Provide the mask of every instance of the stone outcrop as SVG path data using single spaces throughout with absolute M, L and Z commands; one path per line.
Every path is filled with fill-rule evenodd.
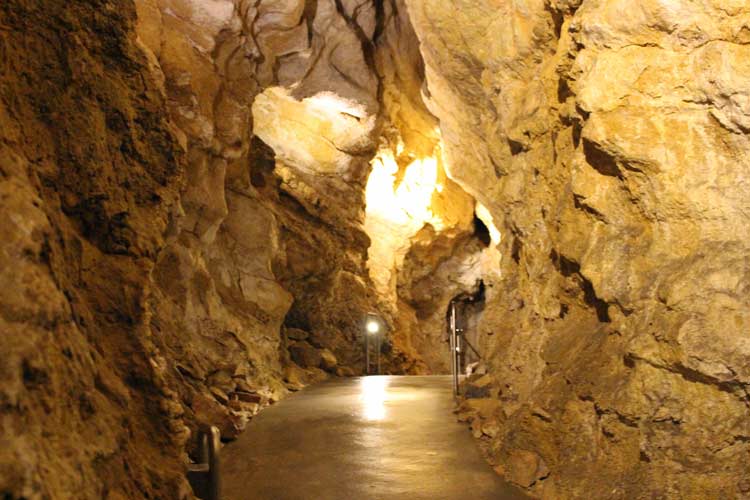
M 508 412 L 501 434 L 492 440 L 492 460 L 513 472 L 520 453 L 534 453 L 550 472 L 532 483 L 528 455 L 519 482 L 544 498 L 632 498 L 648 496 L 679 498 L 739 498 L 749 493 L 744 468 L 749 450 L 747 333 L 749 329 L 747 189 L 748 150 L 747 64 L 750 9 L 744 2 L 568 1 L 517 2 L 407 0 L 426 66 L 428 106 L 440 121 L 449 175 L 488 208 L 502 236 L 502 282 L 488 293 L 480 324 L 482 349 L 502 390 L 500 397 Z

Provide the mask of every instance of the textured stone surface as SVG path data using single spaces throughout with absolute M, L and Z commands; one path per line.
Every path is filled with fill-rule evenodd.
M 190 496 L 179 458 L 188 433 L 181 421 L 182 407 L 168 383 L 151 334 L 148 301 L 154 290 L 150 276 L 164 241 L 163 234 L 175 213 L 184 161 L 177 140 L 170 130 L 159 78 L 134 40 L 135 9 L 127 2 L 116 8 L 95 2 L 10 0 L 0 4 L 0 274 L 0 496 L 6 498 L 182 498 Z
M 402 1 L 384 2 L 383 11 L 384 23 L 375 54 L 376 68 L 381 79 L 383 127 L 366 190 L 367 204 L 365 228 L 371 240 L 368 256 L 368 267 L 378 298 L 379 308 L 389 319 L 390 341 L 397 353 L 388 369 L 394 373 L 448 373 L 449 367 L 445 317 L 451 298 L 476 289 L 478 279 L 492 280 L 497 277 L 497 251 L 493 242 L 482 242 L 473 219 L 482 211 L 473 198 L 447 176 L 438 122 L 426 107 L 422 98 L 424 71 L 417 38 L 412 28 L 406 7 Z
M 14 498 L 176 498 L 189 495 L 182 477 L 190 428 L 220 423 L 225 438 L 233 437 L 261 407 L 328 374 L 351 375 L 362 369 L 362 316 L 378 310 L 387 329 L 382 366 L 391 373 L 445 372 L 448 365 L 445 326 L 449 301 L 459 295 L 476 299 L 460 310 L 469 340 L 480 350 L 493 381 L 460 408 L 500 472 L 543 498 L 740 498 L 748 495 L 750 347 L 749 200 L 750 130 L 750 8 L 743 0 L 414 0 L 381 2 L 345 0 L 140 0 L 115 3 L 12 0 L 0 5 L 0 317 L 4 362 L 0 368 L 0 494 Z M 307 346 L 308 357 L 295 355 L 295 345 Z
M 357 340 L 359 315 L 372 307 L 366 284 L 365 258 L 368 241 L 361 227 L 368 150 L 374 149 L 378 81 L 365 53 L 368 43 L 334 1 L 216 1 L 210 2 L 137 0 L 139 36 L 163 77 L 172 120 L 180 129 L 188 155 L 187 180 L 180 200 L 184 212 L 170 232 L 169 246 L 161 253 L 155 275 L 158 288 L 153 298 L 154 326 L 184 405 L 189 423 L 205 421 L 219 410 L 201 415 L 207 405 L 194 406 L 200 395 L 216 399 L 213 378 L 224 379 L 224 392 L 231 392 L 239 382 L 274 399 L 319 377 L 318 362 L 295 360 L 314 370 L 307 374 L 292 367 L 281 325 L 306 330 L 341 361 L 357 368 L 360 350 Z M 219 398 L 229 420 L 233 411 Z
M 522 2 L 407 0 L 426 64 L 428 105 L 440 121 L 449 175 L 488 208 L 502 236 L 502 284 L 490 291 L 478 327 L 483 335 L 482 348 L 500 385 L 507 419 L 493 445 L 492 460 L 507 466 L 520 449 L 538 454 L 550 470 L 549 478 L 533 483 L 534 493 L 547 498 L 631 498 L 645 496 L 680 498 L 742 497 L 745 493 L 743 466 L 749 455 L 747 406 L 748 326 L 748 184 L 747 29 L 750 10 L 745 2 L 691 1 L 536 1 Z
M 364 311 L 374 308 L 365 265 L 368 238 L 362 229 L 368 151 L 373 151 L 378 87 L 368 39 L 378 28 L 375 10 L 335 2 L 139 0 L 134 3 L 6 2 L 0 9 L 2 164 L 2 251 L 3 371 L 0 493 L 11 498 L 181 497 L 186 494 L 183 453 L 192 428 L 209 423 L 220 424 L 224 438 L 232 438 L 261 405 L 326 376 L 318 367 L 303 371 L 291 363 L 281 326 L 302 327 L 329 351 L 326 367 L 342 362 L 341 373 L 351 374 L 360 367 L 359 322 Z M 319 171 L 320 162 L 295 163 L 277 142 L 278 155 L 253 134 L 253 102 L 262 91 L 280 85 L 294 89 L 294 97 L 304 103 L 332 92 L 366 114 L 366 126 L 342 113 L 343 124 L 365 129 L 359 140 L 341 145 L 340 171 Z M 325 117 L 310 139 L 324 142 L 336 117 Z M 259 394 L 260 402 L 245 403 L 235 394 Z

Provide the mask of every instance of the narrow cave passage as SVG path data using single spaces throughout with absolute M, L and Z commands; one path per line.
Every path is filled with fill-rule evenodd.
M 750 1 L 729 0 L 1 0 L 0 5 L 0 499 L 209 499 L 222 469 L 226 496 L 248 499 L 535 497 L 545 500 L 663 498 L 750 499 L 750 184 Z M 463 378 L 458 397 L 450 395 L 455 356 Z M 448 336 L 452 322 L 462 337 Z

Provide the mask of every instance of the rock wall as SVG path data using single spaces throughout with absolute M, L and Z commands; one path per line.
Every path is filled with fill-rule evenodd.
M 169 498 L 190 496 L 183 474 L 191 432 L 202 424 L 219 424 L 224 438 L 232 438 L 261 407 L 329 373 L 351 374 L 361 369 L 361 318 L 377 306 L 365 265 L 369 240 L 363 230 L 365 181 L 377 139 L 380 84 L 373 61 L 373 41 L 383 24 L 373 4 L 348 2 L 144 1 L 123 4 L 16 1 L 0 6 L 0 79 L 2 227 L 2 365 L 0 491 L 4 498 Z M 393 371 L 410 358 L 394 348 L 389 357 Z M 291 129 L 304 143 L 285 142 Z
M 350 374 L 361 369 L 362 314 L 378 309 L 390 327 L 384 369 L 396 373 L 442 372 L 446 370 L 445 317 L 450 299 L 469 292 L 483 296 L 468 320 L 471 337 L 491 371 L 476 381 L 473 429 L 501 474 L 543 498 L 741 498 L 750 495 L 744 468 L 750 455 L 749 379 L 748 167 L 750 9 L 744 1 L 570 0 L 349 1 L 143 0 L 116 2 L 9 0 L 0 5 L 0 326 L 0 380 L 0 492 L 4 498 L 189 498 L 183 474 L 191 432 L 201 424 L 218 424 L 229 439 L 263 406 L 329 373 Z M 379 160 L 386 168 L 387 195 L 421 203 L 400 205 L 395 219 L 370 217 L 368 174 Z
M 176 394 L 170 387 L 150 328 L 151 310 L 148 304 L 155 291 L 151 277 L 169 225 L 176 215 L 185 158 L 166 118 L 166 104 L 159 79 L 134 37 L 135 8 L 126 2 L 116 5 L 105 2 L 9 0 L 0 4 L 0 316 L 0 495 L 4 498 L 181 498 L 190 496 L 179 457 L 187 435 Z
M 525 2 L 406 0 L 426 64 L 428 108 L 440 119 L 448 174 L 489 209 L 502 237 L 502 280 L 488 296 L 479 326 L 483 350 L 498 386 L 502 427 L 488 440 L 491 460 L 511 479 L 543 498 L 745 498 L 750 492 L 745 469 L 749 454 L 748 379 L 749 286 L 747 169 L 750 165 L 748 129 L 748 41 L 750 9 L 745 2 L 705 1 L 534 0 Z
M 373 308 L 365 264 L 368 240 L 362 229 L 365 178 L 375 142 L 379 85 L 369 54 L 377 25 L 375 11 L 370 3 L 251 1 L 138 0 L 138 33 L 164 77 L 171 117 L 181 131 L 188 162 L 186 187 L 182 195 L 183 216 L 173 228 L 168 245 L 160 257 L 156 273 L 158 290 L 153 299 L 154 326 L 191 425 L 221 422 L 222 437 L 233 438 L 259 408 L 253 392 L 263 405 L 326 375 L 321 368 L 348 374 L 360 369 L 361 315 Z
M 395 367 L 395 373 L 449 373 L 449 351 L 446 332 L 446 314 L 451 298 L 476 288 L 479 279 L 489 282 L 498 277 L 496 241 L 490 241 L 487 225 L 492 226 L 491 216 L 463 189 L 446 175 L 441 135 L 437 120 L 426 107 L 422 95 L 425 84 L 424 66 L 415 34 L 405 4 L 400 0 L 383 3 L 383 32 L 377 40 L 375 55 L 376 66 L 381 82 L 382 117 L 383 125 L 378 149 L 367 184 L 365 229 L 372 240 L 368 252 L 368 266 L 381 310 L 389 320 L 391 343 L 407 357 Z

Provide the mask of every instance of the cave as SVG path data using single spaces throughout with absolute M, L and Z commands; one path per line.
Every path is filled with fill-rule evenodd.
M 0 499 L 479 499 L 483 498 L 610 499 L 750 498 L 750 43 L 750 3 L 737 0 L 3 0 L 0 14 Z

